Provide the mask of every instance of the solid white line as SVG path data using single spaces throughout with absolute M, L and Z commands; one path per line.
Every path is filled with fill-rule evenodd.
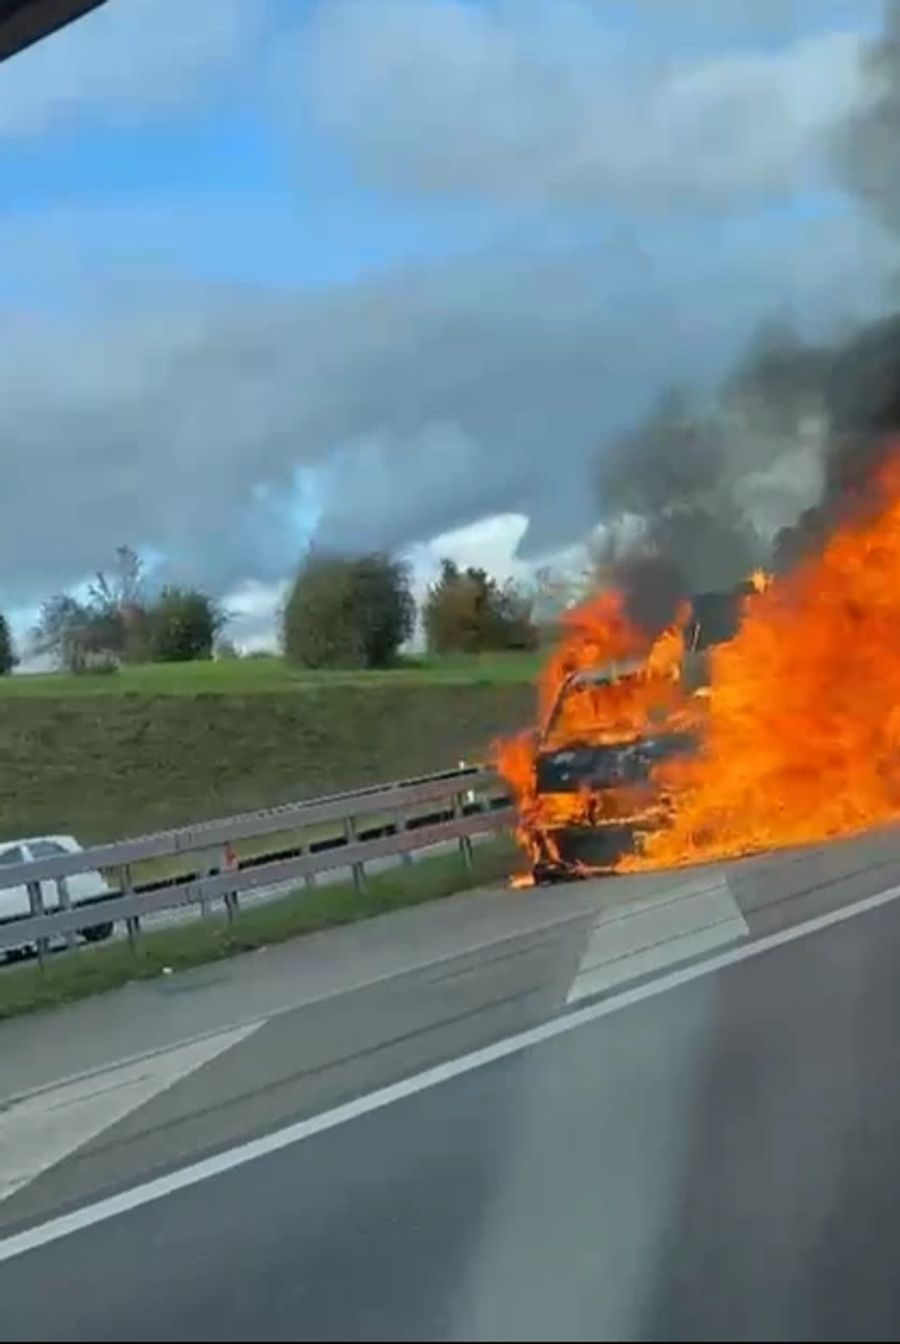
M 550 1021 L 376 1091 L 325 1112 L 51 1220 L 36 1227 L 0 1240 L 0 1263 L 248 1163 L 469 1072 L 512 1055 L 681 986 L 886 905 L 900 897 L 900 885 L 766 937 L 739 946 L 694 965 L 685 967 L 579 1010 L 566 1013 Z

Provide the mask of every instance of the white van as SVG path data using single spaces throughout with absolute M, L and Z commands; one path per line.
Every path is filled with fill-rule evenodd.
M 0 923 L 27 917 L 31 912 L 28 889 L 24 884 L 8 887 L 2 885 L 2 866 L 82 852 L 82 847 L 72 836 L 42 836 L 0 842 Z M 69 875 L 65 880 L 72 906 L 103 899 L 112 893 L 102 874 L 94 869 Z M 56 879 L 42 879 L 41 893 L 44 910 L 49 912 L 59 909 L 61 905 Z M 103 922 L 81 929 L 81 934 L 87 941 L 98 942 L 109 938 L 113 930 L 113 922 Z

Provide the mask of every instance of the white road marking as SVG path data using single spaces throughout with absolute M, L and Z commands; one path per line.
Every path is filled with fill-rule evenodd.
M 208 1037 L 146 1058 L 98 1071 L 86 1078 L 50 1087 L 4 1106 L 0 1113 L 0 1201 L 5 1199 L 144 1104 L 225 1051 L 244 1041 L 261 1023 Z
M 224 1173 L 489 1064 L 514 1055 L 580 1027 L 744 961 L 886 905 L 900 897 L 900 885 L 850 905 L 670 973 L 580 1009 L 573 1010 L 543 1024 L 428 1070 L 285 1128 L 55 1218 L 33 1228 L 0 1240 L 0 1263 Z
M 567 997 L 570 1004 L 713 951 L 742 939 L 750 931 L 723 875 L 714 874 L 686 881 L 664 894 L 619 904 L 602 912 L 595 923 Z

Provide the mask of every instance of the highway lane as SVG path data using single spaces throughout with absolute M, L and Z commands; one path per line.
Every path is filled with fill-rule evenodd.
M 896 1338 L 900 1328 L 900 1294 L 895 1249 L 900 1233 L 900 1092 L 896 1022 L 900 1021 L 900 908 L 895 901 L 755 955 L 740 947 L 732 963 L 664 990 L 600 1005 L 589 1021 L 532 1045 L 173 1193 L 0 1264 L 0 1336 L 11 1339 L 479 1338 L 794 1339 Z

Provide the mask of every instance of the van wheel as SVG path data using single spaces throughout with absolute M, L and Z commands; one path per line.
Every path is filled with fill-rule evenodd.
M 82 930 L 82 935 L 87 942 L 92 943 L 97 943 L 108 940 L 112 934 L 114 926 L 113 922 L 108 922 L 87 927 Z

